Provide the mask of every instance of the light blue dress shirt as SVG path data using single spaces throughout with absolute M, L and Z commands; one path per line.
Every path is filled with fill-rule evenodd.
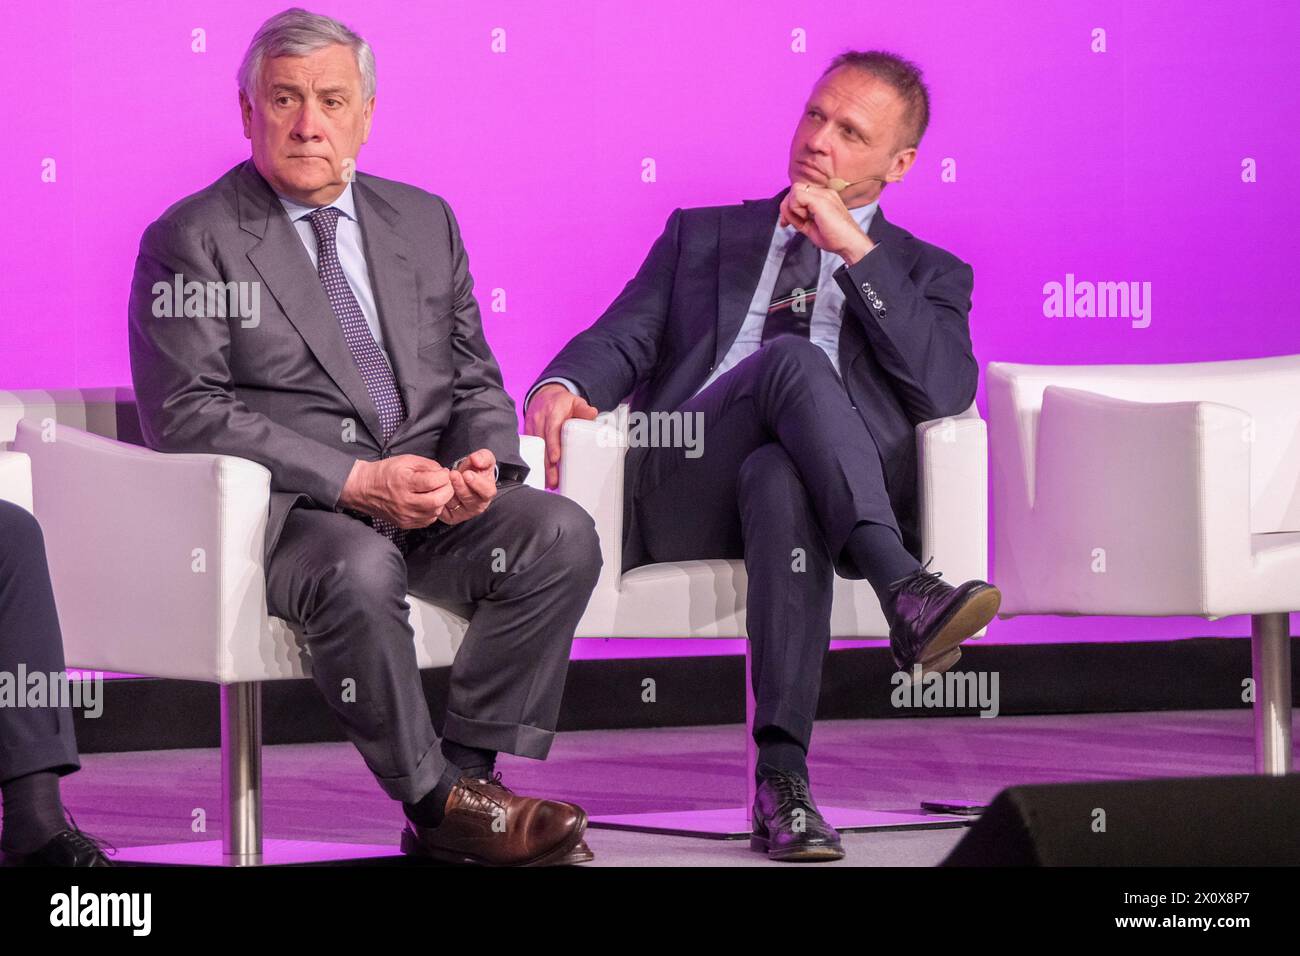
M 351 181 L 338 198 L 328 205 L 339 209 L 342 214 L 336 224 L 336 247 L 342 269 L 373 337 L 392 368 L 392 361 L 386 350 L 383 334 L 379 324 L 377 308 L 371 284 L 360 225 L 357 218 Z M 279 199 L 295 228 L 311 259 L 313 267 L 319 268 L 316 236 L 308 216 L 319 207 L 304 205 L 277 193 Z
M 695 394 L 710 386 L 715 380 L 761 347 L 762 335 L 772 297 L 789 242 L 798 234 L 793 225 L 780 226 L 778 222 L 772 237 L 763 271 L 745 319 L 734 341 L 721 362 Z M 821 249 L 818 287 L 810 323 L 810 340 L 827 354 L 835 370 L 839 373 L 839 343 L 844 295 L 838 283 L 833 280 L 832 273 L 845 262 L 839 255 Z M 879 202 L 874 202 L 848 210 L 863 232 L 867 232 Z
M 779 220 L 773 232 L 763 270 L 745 319 L 734 341 L 722 361 L 694 394 L 699 394 L 719 377 L 759 349 L 768 309 L 788 244 L 798 232 L 793 225 L 779 226 Z M 831 276 L 844 261 L 839 255 L 821 249 L 818 289 L 810 322 L 810 340 L 827 354 L 835 370 L 839 373 L 839 343 L 844 293 Z M 879 201 L 848 210 L 865 235 L 868 231 Z M 556 377 L 542 380 L 525 399 L 525 407 L 537 389 L 550 382 L 560 383 L 575 394 L 580 394 L 576 384 L 567 379 Z

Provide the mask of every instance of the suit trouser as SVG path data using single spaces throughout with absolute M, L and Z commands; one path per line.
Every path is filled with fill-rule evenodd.
M 852 530 L 865 520 L 899 530 L 887 493 L 877 448 L 825 352 L 806 338 L 782 335 L 762 347 L 677 409 L 702 416 L 703 453 L 691 459 L 681 448 L 652 447 L 642 461 L 635 505 L 647 550 L 655 562 L 743 557 L 748 578 L 747 627 L 752 650 L 755 702 L 754 736 L 767 727 L 778 727 L 808 748 L 829 641 L 834 566 Z
M 19 663 L 28 674 L 60 675 L 65 669 L 61 633 L 48 570 L 43 534 L 35 518 L 22 507 L 0 499 L 0 670 L 9 675 L 8 680 L 16 682 Z M 66 775 L 80 768 L 71 711 L 69 706 L 0 706 L 0 783 L 41 770 Z M 15 685 L 13 690 L 22 695 L 27 688 Z
M 471 619 L 452 666 L 443 734 L 459 744 L 544 759 L 553 741 L 574 633 L 602 564 L 593 520 L 573 500 L 507 481 L 484 513 L 455 526 L 438 523 L 416 534 L 405 558 L 393 543 L 356 518 L 327 510 L 291 509 L 267 570 L 267 600 L 269 612 L 299 625 L 312 660 L 312 677 L 385 792 L 396 799 L 413 803 L 432 790 L 446 767 L 419 676 L 406 594 L 455 608 Z

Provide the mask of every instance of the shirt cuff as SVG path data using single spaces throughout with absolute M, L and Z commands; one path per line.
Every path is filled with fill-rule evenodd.
M 527 394 L 524 403 L 524 409 L 526 410 L 534 394 L 542 387 L 547 384 L 556 383 L 563 385 L 569 391 L 576 396 L 583 397 L 582 392 L 574 382 L 566 378 L 560 377 L 551 377 L 538 382 Z
M 453 470 L 459 470 L 459 466 L 470 456 L 463 456 L 457 459 L 451 466 Z M 494 463 L 494 482 L 499 481 L 500 471 L 500 467 L 498 463 Z

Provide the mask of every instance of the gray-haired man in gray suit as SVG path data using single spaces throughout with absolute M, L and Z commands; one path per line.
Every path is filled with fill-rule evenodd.
M 569 499 L 524 486 L 516 413 L 483 333 L 458 225 L 445 200 L 416 187 L 356 172 L 357 155 L 369 135 L 375 102 L 374 58 L 367 43 L 335 20 L 292 8 L 268 20 L 255 35 L 238 73 L 241 111 L 253 154 L 210 186 L 170 207 L 143 235 L 130 300 L 130 355 L 143 431 L 150 446 L 163 451 L 220 453 L 251 459 L 271 470 L 272 492 L 265 544 L 268 610 L 300 626 L 311 654 L 313 677 L 386 793 L 404 804 L 403 850 L 447 860 L 493 864 L 569 863 L 592 858 L 583 841 L 587 815 L 573 804 L 514 795 L 492 771 L 497 751 L 544 759 L 553 741 L 572 637 L 601 566 L 591 517 Z M 407 593 L 473 610 L 471 622 L 451 671 L 450 696 L 440 741 L 421 691 Z M 198 299 L 175 293 L 194 281 L 220 293 Z

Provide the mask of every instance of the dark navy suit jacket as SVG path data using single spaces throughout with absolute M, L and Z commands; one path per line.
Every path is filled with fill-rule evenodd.
M 675 210 L 637 273 L 596 323 L 570 340 L 538 378 L 564 377 L 578 385 L 587 401 L 602 412 L 627 399 L 633 411 L 672 411 L 694 394 L 729 350 L 743 322 L 759 282 L 785 190 L 774 197 L 732 205 Z M 888 222 L 878 206 L 867 233 L 878 246 L 851 267 L 840 266 L 833 275 L 846 295 L 839 349 L 841 373 L 851 400 L 876 442 L 892 506 L 907 550 L 920 558 L 915 426 L 923 421 L 958 415 L 972 405 L 978 384 L 978 365 L 972 350 L 968 324 L 974 271 L 964 261 Z M 636 525 L 635 493 L 644 448 L 630 448 L 625 470 L 623 571 L 650 561 Z M 841 566 L 841 574 L 860 576 Z

